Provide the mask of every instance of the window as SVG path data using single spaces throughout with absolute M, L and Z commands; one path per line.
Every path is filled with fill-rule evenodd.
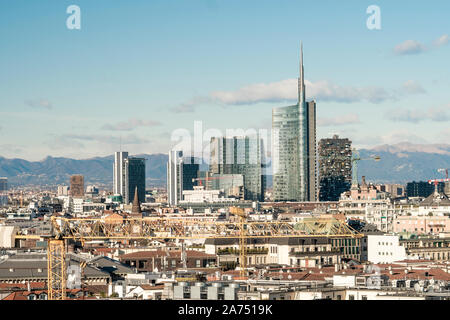
M 367 296 L 366 295 L 362 295 L 362 300 L 367 300 Z
M 349 300 L 355 300 L 354 295 L 349 295 Z
M 171 263 L 172 267 L 176 267 L 176 260 L 174 259 L 170 261 L 172 262 Z
M 196 266 L 197 268 L 201 267 L 201 260 L 197 259 L 196 262 Z

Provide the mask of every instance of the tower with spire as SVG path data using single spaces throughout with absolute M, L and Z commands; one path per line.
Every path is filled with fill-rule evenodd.
M 296 105 L 278 108 L 274 108 L 272 112 L 273 143 L 272 148 L 274 199 L 276 201 L 317 201 L 316 146 L 316 101 L 311 101 L 307 102 L 304 77 L 303 52 L 303 45 L 301 41 L 300 50 L 298 88 L 298 101 Z

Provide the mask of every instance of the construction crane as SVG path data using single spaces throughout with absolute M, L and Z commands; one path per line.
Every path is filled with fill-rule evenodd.
M 358 161 L 369 160 L 380 161 L 381 157 L 377 155 L 374 155 L 367 158 L 361 158 L 358 151 L 354 148 L 352 150 L 352 158 L 336 156 L 338 157 L 333 156 L 329 157 L 322 156 L 321 159 L 325 159 L 340 160 L 344 161 L 346 160 L 350 160 L 352 164 L 352 186 L 357 186 L 358 184 Z
M 361 158 L 358 151 L 354 148 L 353 147 L 351 160 L 352 162 L 352 186 L 357 186 L 358 184 L 358 161 L 367 160 L 369 160 L 380 161 L 381 157 L 377 155 L 371 156 L 368 158 Z
M 364 236 L 343 222 L 332 218 L 318 218 L 306 219 L 302 222 L 294 225 L 288 222 L 279 221 L 267 222 L 259 222 L 247 221 L 247 216 L 242 208 L 230 207 L 229 212 L 238 217 L 238 222 L 227 221 L 216 222 L 194 219 L 151 217 L 128 218 L 109 220 L 105 218 L 77 218 L 51 217 L 51 221 L 53 232 L 52 238 L 48 240 L 47 252 L 48 264 L 48 300 L 66 300 L 66 284 L 67 278 L 65 248 L 65 241 L 70 240 L 80 241 L 99 240 L 159 240 L 163 239 L 180 240 L 216 238 L 239 238 L 240 251 L 239 264 L 241 277 L 245 278 L 247 271 L 246 243 L 247 239 L 256 238 L 318 237 L 339 238 L 360 238 Z M 19 235 L 15 239 L 41 239 L 45 236 L 33 235 Z
M 441 173 L 445 173 L 445 174 L 447 180 L 449 178 L 448 174 L 448 170 L 450 169 L 446 169 L 443 168 L 436 170 Z
M 434 184 L 435 188 L 435 193 L 439 192 L 438 191 L 438 184 L 441 182 L 445 183 L 446 182 L 450 182 L 450 180 L 448 176 L 448 169 L 441 168 L 441 169 L 436 170 L 441 173 L 445 173 L 446 178 L 440 179 L 432 179 L 428 180 L 429 185 L 430 184 Z

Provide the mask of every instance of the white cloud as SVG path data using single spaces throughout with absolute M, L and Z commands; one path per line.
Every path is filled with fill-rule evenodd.
M 402 89 L 404 93 L 409 94 L 417 94 L 426 93 L 425 89 L 416 81 L 414 80 L 408 80 L 402 85 Z
M 298 84 L 298 79 L 288 79 L 276 82 L 254 84 L 248 85 L 233 91 L 215 91 L 210 94 L 211 100 L 222 104 L 229 105 L 253 104 L 264 102 L 273 102 L 278 103 L 290 101 L 295 102 L 298 98 L 297 88 Z M 365 100 L 374 103 L 378 103 L 390 99 L 394 99 L 393 95 L 383 88 L 372 86 L 364 87 L 342 86 L 326 80 L 314 82 L 305 80 L 306 94 L 308 99 L 314 99 L 322 101 L 331 101 L 345 103 L 359 102 Z
M 317 125 L 320 126 L 339 126 L 351 124 L 356 124 L 360 123 L 359 117 L 355 114 L 349 114 L 347 115 L 339 116 L 332 118 L 319 118 L 317 121 Z
M 403 42 L 394 47 L 394 52 L 399 55 L 403 55 L 418 54 L 426 51 L 427 50 L 425 46 L 419 42 L 414 40 L 407 40 Z
M 130 131 L 136 128 L 141 127 L 149 127 L 158 126 L 162 124 L 158 121 L 150 120 L 130 119 L 129 120 L 121 122 L 114 124 L 106 124 L 101 128 L 105 130 L 120 131 Z
M 436 39 L 434 43 L 436 47 L 437 46 L 439 47 L 445 45 L 446 45 L 450 42 L 450 38 L 448 34 L 445 34 L 443 35 L 437 39 Z
M 394 47 L 394 53 L 398 55 L 407 55 L 418 54 L 423 53 L 431 49 L 440 47 L 446 45 L 450 42 L 450 38 L 448 34 L 444 34 L 437 39 L 431 44 L 425 45 L 415 40 L 407 40 L 399 44 Z

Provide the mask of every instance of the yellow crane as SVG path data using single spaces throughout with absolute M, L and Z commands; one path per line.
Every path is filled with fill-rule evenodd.
M 75 218 L 51 217 L 51 222 L 54 234 L 52 239 L 48 240 L 47 254 L 48 258 L 48 300 L 66 300 L 66 284 L 67 278 L 65 260 L 65 241 L 71 239 L 83 242 L 90 240 L 142 240 L 165 239 L 179 240 L 217 238 L 239 238 L 240 253 L 239 258 L 240 273 L 241 277 L 245 277 L 247 272 L 246 241 L 251 238 L 318 237 L 341 238 L 359 238 L 363 236 L 342 221 L 331 218 L 314 218 L 306 219 L 302 222 L 295 224 L 283 221 L 259 222 L 248 221 L 245 212 L 242 208 L 230 207 L 229 211 L 238 218 L 238 222 L 228 221 L 206 221 L 202 219 L 167 218 L 163 217 L 117 218 L 112 219 L 104 218 Z M 15 239 L 39 239 L 45 237 L 37 235 L 17 235 Z

